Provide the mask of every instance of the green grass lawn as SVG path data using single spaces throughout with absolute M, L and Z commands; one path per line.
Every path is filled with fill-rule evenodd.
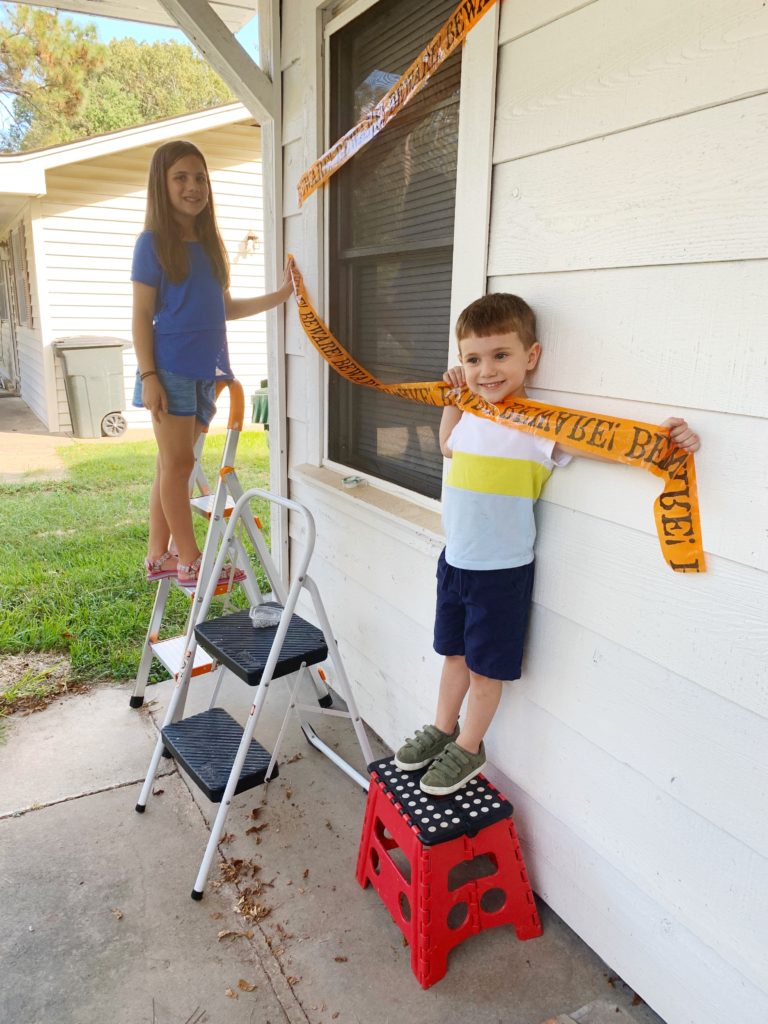
M 69 471 L 66 480 L 0 485 L 0 655 L 59 651 L 70 660 L 72 681 L 106 678 L 125 681 L 135 675 L 157 585 L 144 582 L 143 559 L 146 553 L 148 492 L 154 475 L 155 451 L 154 440 L 105 446 L 88 444 L 70 446 L 60 451 Z M 268 434 L 248 431 L 240 436 L 236 468 L 242 487 L 269 487 Z M 189 600 L 173 587 L 163 630 L 164 636 L 182 631 Z M 206 474 L 214 487 L 225 435 L 209 437 L 203 460 Z M 269 510 L 263 507 L 257 508 L 268 538 Z M 206 521 L 196 516 L 201 541 Z M 156 664 L 156 678 L 163 678 L 163 670 Z

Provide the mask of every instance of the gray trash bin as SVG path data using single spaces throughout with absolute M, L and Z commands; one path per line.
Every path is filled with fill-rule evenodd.
M 124 378 L 122 350 L 126 343 L 121 339 L 110 337 L 63 337 L 52 345 L 62 362 L 66 390 L 74 435 L 80 437 L 119 436 L 127 429 L 127 423 L 122 413 L 124 406 Z

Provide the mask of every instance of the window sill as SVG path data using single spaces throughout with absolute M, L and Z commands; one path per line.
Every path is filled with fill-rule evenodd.
M 374 524 L 396 538 L 434 554 L 445 544 L 439 513 L 405 497 L 390 493 L 370 482 L 351 489 L 345 488 L 342 483 L 343 475 L 327 468 L 304 464 L 291 467 L 288 478 L 299 488 L 305 487 L 318 493 L 324 501 L 342 514 L 370 525 Z

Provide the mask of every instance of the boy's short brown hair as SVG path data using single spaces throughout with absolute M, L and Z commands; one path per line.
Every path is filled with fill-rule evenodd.
M 459 342 L 469 336 L 482 337 L 513 332 L 517 333 L 526 351 L 537 343 L 535 314 L 528 304 L 520 297 L 509 293 L 490 293 L 476 300 L 466 307 L 459 316 L 456 325 L 456 337 Z

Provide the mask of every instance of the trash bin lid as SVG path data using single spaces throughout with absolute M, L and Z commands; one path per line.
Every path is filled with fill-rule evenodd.
M 102 336 L 73 336 L 58 339 L 52 343 L 52 347 L 56 349 L 81 349 L 92 348 L 125 347 L 130 343 L 122 339 L 116 337 Z

